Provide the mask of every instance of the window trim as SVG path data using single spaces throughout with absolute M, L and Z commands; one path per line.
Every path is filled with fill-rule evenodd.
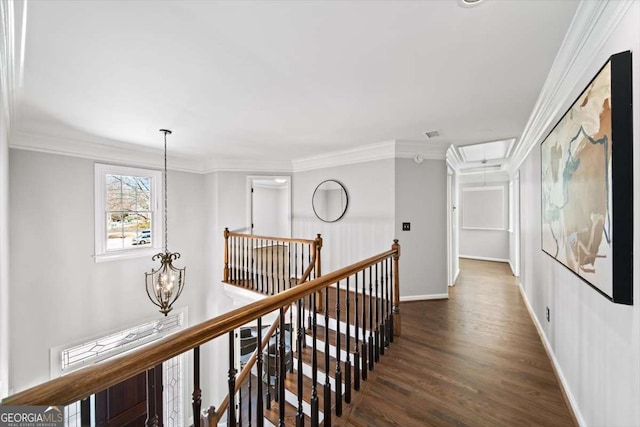
M 107 164 L 95 163 L 95 186 L 94 201 L 95 205 L 94 232 L 95 238 L 94 259 L 96 263 L 124 259 L 136 258 L 155 255 L 162 249 L 163 215 L 161 208 L 163 199 L 163 192 L 162 171 L 158 170 Z M 150 203 L 152 220 L 152 246 L 143 249 L 135 248 L 107 251 L 106 226 L 105 220 L 106 194 L 105 174 L 140 176 L 151 177 L 151 199 Z

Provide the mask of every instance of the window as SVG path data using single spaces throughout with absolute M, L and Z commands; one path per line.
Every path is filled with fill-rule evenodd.
M 161 212 L 159 208 L 161 204 L 161 171 L 100 164 L 95 164 L 95 262 L 150 255 L 157 252 L 161 245 Z

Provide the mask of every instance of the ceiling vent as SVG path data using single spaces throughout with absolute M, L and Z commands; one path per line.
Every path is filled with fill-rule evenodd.
M 434 131 L 430 131 L 424 132 L 428 139 L 440 136 L 439 131 L 437 130 L 432 130 Z

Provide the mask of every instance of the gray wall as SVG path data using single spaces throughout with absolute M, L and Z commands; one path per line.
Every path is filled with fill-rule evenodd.
M 447 172 L 445 160 L 427 160 L 417 165 L 412 159 L 395 159 L 395 235 L 401 243 L 400 276 L 401 298 L 405 300 L 434 297 L 444 297 L 448 294 L 447 273 L 446 212 L 447 208 L 446 189 Z M 411 231 L 402 231 L 402 222 L 411 222 Z
M 510 238 L 508 229 L 509 209 L 509 190 L 508 183 L 502 182 L 493 182 L 486 184 L 489 186 L 502 186 L 504 193 L 504 209 L 503 213 L 505 220 L 505 230 L 490 230 L 464 229 L 464 223 L 460 223 L 459 240 L 460 247 L 459 252 L 461 257 L 497 260 L 505 262 L 509 260 L 509 240 Z M 469 187 L 482 186 L 477 184 L 470 185 L 468 184 L 462 186 L 460 194 L 460 211 L 465 213 L 464 198 L 464 188 Z
M 293 179 L 293 236 L 303 238 L 314 238 L 317 233 L 321 233 L 323 237 L 322 263 L 324 272 L 332 271 L 391 248 L 394 234 L 394 159 L 387 159 L 356 164 L 319 169 L 295 173 Z M 333 223 L 326 223 L 317 218 L 312 208 L 312 196 L 317 185 L 328 179 L 335 179 L 343 184 L 348 194 L 348 208 L 342 219 Z
M 584 52 L 592 61 L 579 82 L 569 82 L 570 102 L 574 100 L 611 54 L 629 49 L 633 51 L 634 157 L 634 259 L 628 261 L 634 265 L 634 306 L 628 306 L 612 303 L 586 284 L 565 267 L 541 251 L 540 244 L 540 166 L 539 149 L 535 147 L 520 170 L 521 192 L 521 243 L 522 253 L 521 280 L 528 300 L 556 359 L 578 411 L 587 426 L 640 426 L 640 255 L 640 213 L 640 118 L 638 114 L 640 103 L 640 16 L 640 2 L 634 2 L 621 24 L 615 29 L 601 50 Z M 551 311 L 551 322 L 545 320 L 545 309 L 548 305 Z M 565 105 L 559 114 L 563 113 L 570 105 Z M 550 123 L 554 123 L 561 117 L 555 117 Z
M 8 144 L 6 107 L 3 103 L 4 97 L 0 97 L 0 399 L 8 394 L 9 356 L 9 242 L 9 153 Z
M 50 379 L 49 350 L 53 347 L 70 344 L 162 316 L 148 300 L 144 286 L 144 272 L 156 265 L 148 257 L 97 263 L 93 260 L 94 238 L 94 160 L 10 149 L 10 268 L 11 320 L 10 343 L 11 370 L 9 379 L 14 392 Z M 169 209 L 169 249 L 182 254 L 179 265 L 187 265 L 186 286 L 176 308 L 188 307 L 190 325 L 205 320 L 204 300 L 211 283 L 205 280 L 203 247 L 205 242 L 203 189 L 204 179 L 201 175 L 170 171 L 168 177 Z

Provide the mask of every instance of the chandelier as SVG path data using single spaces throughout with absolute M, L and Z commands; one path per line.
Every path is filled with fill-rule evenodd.
M 176 252 L 171 254 L 168 249 L 168 233 L 167 210 L 167 135 L 172 133 L 170 130 L 164 129 L 159 130 L 164 133 L 164 170 L 163 174 L 164 194 L 164 251 L 157 254 L 152 257 L 152 261 L 160 260 L 160 266 L 149 273 L 145 273 L 146 289 L 148 295 L 153 304 L 159 307 L 161 312 L 166 316 L 172 309 L 172 305 L 178 298 L 183 290 L 184 284 L 186 267 L 182 268 L 177 268 L 173 266 L 172 262 L 180 258 L 180 254 Z

